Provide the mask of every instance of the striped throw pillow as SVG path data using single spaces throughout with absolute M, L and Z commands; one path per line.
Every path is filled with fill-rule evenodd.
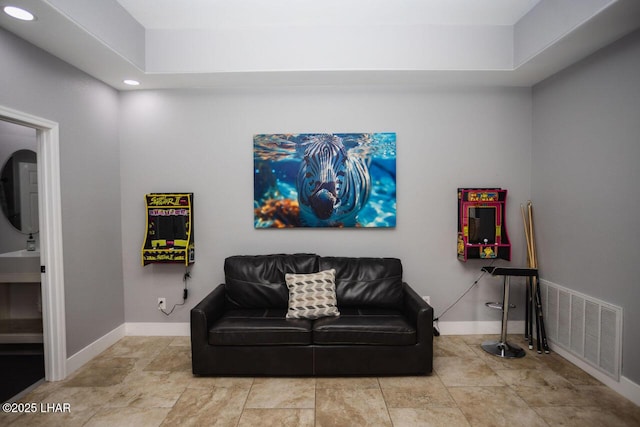
M 317 273 L 305 274 L 294 274 L 286 273 L 285 279 L 289 292 L 288 311 L 285 318 L 296 318 L 315 319 L 323 317 L 338 316 L 340 314 L 337 308 L 337 304 L 335 288 L 335 268 Z

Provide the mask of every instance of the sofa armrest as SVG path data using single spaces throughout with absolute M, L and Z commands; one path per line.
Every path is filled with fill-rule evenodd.
M 403 283 L 404 297 L 404 311 L 406 316 L 415 323 L 417 334 L 417 343 L 431 343 L 433 339 L 433 308 L 416 293 L 407 283 Z
M 206 343 L 208 332 L 214 321 L 221 317 L 225 310 L 226 301 L 224 284 L 220 284 L 201 301 L 196 306 L 192 308 L 190 314 L 191 320 L 190 324 L 191 330 L 191 338 L 192 344 L 197 343 Z

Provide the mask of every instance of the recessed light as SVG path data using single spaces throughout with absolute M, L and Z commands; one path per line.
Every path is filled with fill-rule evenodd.
M 7 6 L 2 10 L 8 15 L 14 18 L 25 21 L 31 21 L 35 20 L 35 16 L 30 12 L 24 9 L 13 6 Z
M 126 79 L 122 81 L 124 82 L 124 83 L 131 86 L 136 86 L 140 85 L 140 82 L 136 80 L 130 79 Z

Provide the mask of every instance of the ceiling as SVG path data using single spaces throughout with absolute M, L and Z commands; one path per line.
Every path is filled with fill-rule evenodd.
M 475 85 L 531 86 L 640 27 L 640 0 L 269 0 L 112 0 L 90 1 L 66 0 L 0 0 L 1 7 L 9 4 L 26 8 L 36 15 L 36 21 L 21 22 L 0 13 L 0 26 L 119 90 L 133 90 L 122 81 L 134 78 L 142 83 L 135 89 L 203 87 L 259 87 L 315 85 L 374 85 L 378 86 Z

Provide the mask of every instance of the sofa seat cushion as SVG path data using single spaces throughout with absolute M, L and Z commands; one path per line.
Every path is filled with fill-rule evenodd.
M 416 330 L 401 313 L 395 310 L 383 309 L 356 309 L 352 308 L 347 310 L 341 310 L 341 316 L 334 318 L 324 318 L 316 320 L 313 325 L 313 343 L 320 345 L 387 345 L 392 346 L 416 344 Z
M 209 330 L 208 339 L 210 345 L 237 346 L 299 345 L 311 345 L 311 334 L 312 324 L 310 320 L 302 319 L 285 319 L 286 309 L 240 309 L 227 311 L 222 317 L 215 322 Z

